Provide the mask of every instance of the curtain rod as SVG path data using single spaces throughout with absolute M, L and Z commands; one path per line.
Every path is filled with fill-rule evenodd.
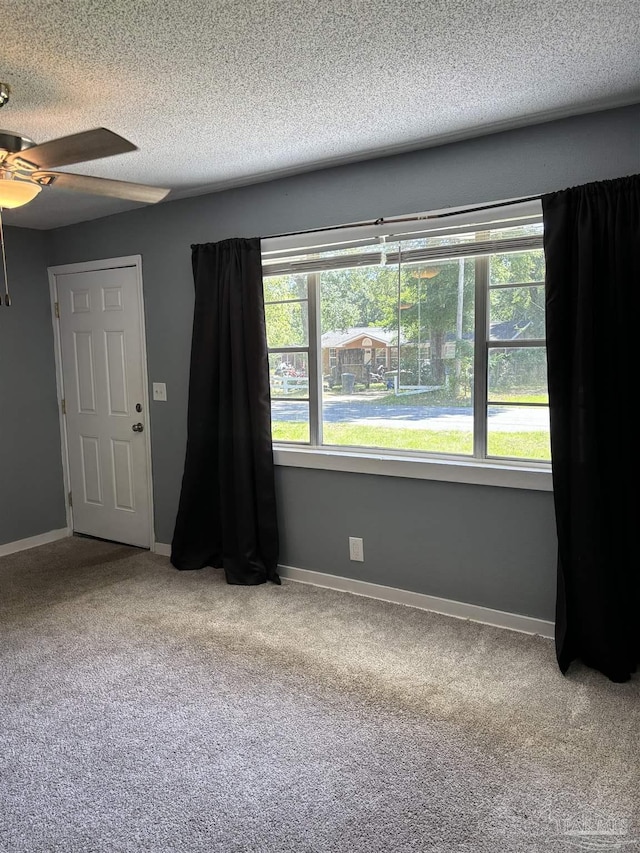
M 491 209 L 540 200 L 542 196 L 532 196 L 470 208 L 455 210 L 437 214 L 419 215 L 407 217 L 390 219 L 380 218 L 374 221 L 354 223 L 293 232 L 269 235 L 260 239 L 271 239 L 283 237 L 317 233 L 375 225 L 376 226 L 385 224 L 393 225 L 397 223 L 412 222 L 444 218 L 463 213 L 472 213 Z

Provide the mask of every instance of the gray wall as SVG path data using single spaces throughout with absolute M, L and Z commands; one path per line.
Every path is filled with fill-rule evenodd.
M 0 307 L 0 545 L 66 526 L 61 459 L 61 451 L 53 353 L 53 339 L 47 273 L 47 234 L 39 231 L 6 227 L 5 234 L 8 273 L 13 299 L 12 308 Z
M 357 474 L 279 467 L 277 479 L 282 543 L 282 563 L 494 608 L 552 619 L 556 548 L 552 497 L 549 493 Z M 363 536 L 365 563 L 349 562 L 347 544 L 349 536 Z
M 157 540 L 171 541 L 184 458 L 189 353 L 193 300 L 189 245 L 234 236 L 264 236 L 284 232 L 547 192 L 591 181 L 640 172 L 640 105 L 558 121 L 426 150 L 334 168 L 190 199 L 180 200 L 50 232 L 50 264 L 142 254 L 150 380 L 167 382 L 168 403 L 152 403 L 151 422 Z M 278 480 L 284 563 L 409 588 L 413 590 L 545 618 L 553 617 L 555 540 L 551 494 L 308 470 L 280 469 Z M 347 534 L 364 536 L 366 561 L 362 567 L 345 559 Z M 403 535 L 380 535 L 389 526 L 407 530 Z

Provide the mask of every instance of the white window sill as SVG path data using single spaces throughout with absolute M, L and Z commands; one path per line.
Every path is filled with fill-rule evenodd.
M 275 465 L 399 477 L 542 491 L 553 491 L 551 467 L 542 463 L 530 463 L 426 458 L 399 455 L 373 451 L 357 451 L 350 449 L 311 448 L 295 446 L 274 445 L 274 459 Z

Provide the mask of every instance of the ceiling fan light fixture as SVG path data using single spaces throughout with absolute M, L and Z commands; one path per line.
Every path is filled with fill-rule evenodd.
M 41 187 L 35 183 L 10 179 L 12 180 L 0 180 L 0 208 L 5 209 L 10 209 L 20 207 L 34 200 L 41 191 Z
M 66 172 L 50 171 L 62 167 L 138 150 L 135 144 L 106 128 L 98 127 L 38 144 L 29 138 L 9 131 L 0 130 L 0 208 L 14 208 L 27 204 L 37 196 L 43 186 L 54 185 L 56 189 L 69 190 L 95 195 L 150 204 L 160 202 L 170 193 L 168 189 L 125 181 L 112 180 Z M 0 107 L 8 100 L 10 93 L 9 87 L 0 81 Z

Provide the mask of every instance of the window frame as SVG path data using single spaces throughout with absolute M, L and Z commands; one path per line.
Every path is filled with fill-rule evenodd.
M 414 450 L 410 451 L 359 446 L 330 445 L 323 442 L 321 329 L 320 316 L 320 270 L 296 268 L 294 272 L 306 274 L 308 311 L 308 346 L 269 347 L 268 352 L 307 352 L 309 368 L 309 442 L 274 440 L 274 459 L 276 464 L 290 467 L 313 468 L 414 478 L 552 491 L 551 462 L 488 455 L 488 406 L 498 404 L 488 399 L 488 361 L 491 348 L 524 347 L 546 347 L 545 339 L 492 339 L 490 335 L 490 298 L 493 287 L 535 286 L 541 282 L 517 282 L 490 286 L 490 256 L 500 253 L 498 245 L 491 253 L 475 254 L 471 247 L 462 256 L 475 263 L 474 375 L 473 390 L 473 456 Z M 504 223 L 495 214 L 482 225 L 474 225 L 475 242 L 479 242 L 479 236 L 488 237 L 488 231 L 525 223 L 538 224 L 542 219 L 539 208 L 532 217 L 528 208 L 525 220 L 514 221 L 513 216 Z M 314 236 L 326 243 L 326 235 L 311 233 L 298 238 L 299 255 L 313 252 Z M 439 254 L 430 250 L 421 252 L 429 262 L 448 258 L 447 247 L 443 246 Z M 508 403 L 512 405 L 548 407 L 543 403 Z M 295 255 L 296 247 L 295 234 L 289 250 L 283 254 Z M 262 276 L 285 274 L 270 271 L 266 264 Z M 404 234 L 387 239 L 411 239 L 412 235 Z M 279 238 L 271 238 L 269 247 L 278 246 Z M 542 248 L 542 236 L 538 245 L 530 248 Z M 495 240 L 504 246 L 509 244 L 504 240 Z M 340 248 L 345 248 L 345 241 L 341 240 Z M 449 233 L 456 233 L 454 229 L 448 228 Z M 277 302 L 301 301 L 294 299 Z M 473 229 L 467 226 L 463 233 Z M 360 231 L 372 231 L 366 227 Z

